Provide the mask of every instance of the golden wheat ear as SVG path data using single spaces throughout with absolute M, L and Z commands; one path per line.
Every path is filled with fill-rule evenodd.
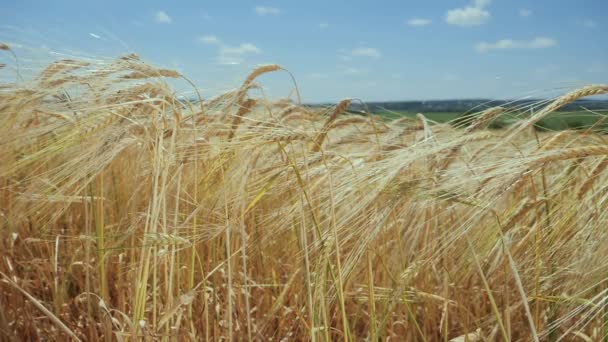
M 340 114 L 342 114 L 349 107 L 351 103 L 351 99 L 344 99 L 339 102 L 330 116 L 326 121 L 320 132 L 315 139 L 312 151 L 317 153 L 321 149 L 323 142 L 327 134 L 331 128 L 332 124 Z

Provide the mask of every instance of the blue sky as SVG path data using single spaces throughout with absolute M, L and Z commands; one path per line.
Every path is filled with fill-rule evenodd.
M 66 1 L 49 1 L 5 0 L 0 3 L 0 40 L 25 47 L 17 50 L 26 65 L 33 67 L 47 58 L 58 58 L 56 53 L 88 57 L 112 57 L 133 51 L 152 64 L 176 69 L 193 79 L 205 96 L 211 96 L 239 85 L 249 71 L 258 64 L 277 63 L 294 73 L 305 102 L 335 101 L 346 97 L 362 99 L 366 101 L 465 98 L 513 98 L 592 83 L 605 83 L 608 79 L 608 25 L 605 20 L 608 9 L 607 0 L 508 0 L 279 1 Z M 286 72 L 262 77 L 260 81 L 270 96 L 288 96 L 292 82 Z M 174 85 L 181 91 L 189 90 L 183 83 Z

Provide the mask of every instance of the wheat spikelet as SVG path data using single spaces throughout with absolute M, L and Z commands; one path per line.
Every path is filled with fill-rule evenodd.
M 177 72 L 178 71 L 167 69 L 155 69 L 151 68 L 146 71 L 135 71 L 130 73 L 126 75 L 121 76 L 122 79 L 144 79 L 154 77 L 159 77 L 178 78 L 182 75 Z
M 279 118 L 283 118 L 298 110 L 301 110 L 301 107 L 297 105 L 289 105 L 281 111 L 278 115 Z
M 283 133 L 274 133 L 269 136 L 269 140 L 272 142 L 280 142 L 303 141 L 308 140 L 309 138 L 306 134 L 300 133 L 292 133 L 287 132 Z
M 489 122 L 507 110 L 504 107 L 498 106 L 496 107 L 490 108 L 481 112 L 475 119 L 465 130 L 466 133 L 468 133 L 483 127 Z
M 247 92 L 251 87 L 253 85 L 253 81 L 258 77 L 263 74 L 280 70 L 283 69 L 279 65 L 273 64 L 265 65 L 260 66 L 255 69 L 248 75 L 236 94 L 236 98 L 235 100 L 237 104 L 241 104 Z
M 528 164 L 528 168 L 533 168 L 541 165 L 547 163 L 571 159 L 586 158 L 586 157 L 608 155 L 608 146 L 593 145 L 595 146 L 577 147 L 566 149 L 559 150 L 548 155 L 543 156 L 535 158 Z
M 507 141 L 512 139 L 516 135 L 533 125 L 546 116 L 567 104 L 575 101 L 581 98 L 595 95 L 608 94 L 608 85 L 590 85 L 577 89 L 558 98 L 527 120 L 516 126 L 510 130 L 511 132 L 506 139 Z
M 608 146 L 603 146 L 593 145 L 591 146 L 579 147 L 557 150 L 544 155 L 533 158 L 524 165 L 526 165 L 525 170 L 518 173 L 517 176 L 512 177 L 509 181 L 505 182 L 505 186 L 501 190 L 511 189 L 514 193 L 519 191 L 520 187 L 524 185 L 524 176 L 532 170 L 538 167 L 548 163 L 573 159 L 580 159 L 592 156 L 597 156 L 608 155 Z M 483 186 L 493 178 L 493 177 L 490 177 L 482 182 Z
M 387 145 L 383 145 L 381 149 L 381 152 L 385 152 L 394 151 L 396 150 L 408 148 L 409 146 L 405 144 L 391 144 Z
M 351 124 L 369 123 L 369 119 L 362 117 L 351 117 L 336 121 L 328 128 L 332 129 L 344 126 L 353 125 Z
M 68 121 L 72 123 L 73 123 L 76 121 L 67 115 L 60 113 L 49 112 L 40 110 L 39 109 L 35 109 L 34 112 L 38 114 L 48 115 L 49 116 L 61 119 L 62 120 Z
M 243 116 L 249 112 L 255 105 L 256 104 L 256 100 L 252 99 L 247 99 L 242 105 L 239 109 L 237 113 L 232 122 L 231 128 L 228 137 L 229 140 L 233 138 L 236 133 L 236 130 L 242 120 Z
M 550 137 L 545 143 L 544 141 L 543 145 L 539 148 L 539 152 L 551 150 L 552 149 L 566 137 L 572 131 L 562 131 Z
M 9 45 L 5 43 L 0 43 L 0 50 L 9 51 L 11 51 L 11 49 Z
M 503 232 L 506 232 L 516 225 L 528 212 L 539 204 L 544 202 L 544 200 L 533 200 L 529 198 L 524 200 L 520 205 L 513 213 L 505 222 L 502 226 Z
M 215 97 L 205 102 L 206 107 L 211 108 L 219 107 L 222 104 L 233 102 L 239 92 L 238 90 L 233 90 L 225 93 Z
M 424 130 L 424 125 L 422 124 L 419 124 L 415 125 L 411 125 L 402 127 L 395 135 L 396 137 L 400 137 L 410 132 Z
M 390 122 L 392 126 L 393 125 L 399 125 L 403 123 L 408 123 L 408 124 L 416 121 L 417 120 L 407 116 L 403 116 L 403 117 L 394 120 Z
M 362 144 L 368 142 L 369 140 L 366 135 L 356 134 L 349 134 L 339 139 L 333 143 L 332 144 L 332 145 L 336 145 L 355 144 Z
M 282 68 L 278 65 L 274 64 L 271 64 L 267 65 L 263 65 L 258 67 L 251 72 L 246 78 L 243 84 L 244 88 L 250 85 L 253 81 L 255 79 L 261 75 L 267 73 L 277 71 L 281 69 Z
M 67 72 L 89 66 L 91 64 L 87 62 L 68 59 L 62 59 L 52 63 L 41 72 L 39 77 L 42 81 L 46 80 L 59 73 Z
M 329 127 L 332 122 L 335 121 L 338 116 L 342 113 L 349 107 L 351 103 L 351 99 L 343 99 L 345 100 L 341 100 L 335 108 L 333 112 L 326 122 L 324 127 Z
M 283 99 L 276 100 L 273 104 L 273 106 L 277 108 L 281 108 L 285 109 L 291 106 L 295 106 L 290 98 L 281 98 Z
M 297 121 L 295 120 L 313 121 L 317 119 L 317 117 L 311 114 L 303 113 L 295 112 L 297 113 L 292 113 L 283 118 L 282 122 Z
M 581 199 L 584 195 L 591 187 L 600 174 L 608 167 L 608 158 L 603 158 L 591 171 L 588 177 L 580 188 L 577 194 L 577 198 Z
M 480 132 L 482 133 L 472 134 L 470 133 L 454 140 L 450 145 L 453 145 L 450 147 L 445 147 L 450 149 L 446 157 L 444 157 L 439 166 L 439 172 L 445 171 L 454 160 L 456 155 L 465 144 L 472 142 L 484 140 L 492 138 L 494 135 L 490 133 L 484 132 Z
M 317 152 L 320 150 L 324 140 L 332 124 L 340 114 L 344 112 L 351 104 L 351 99 L 345 99 L 341 100 L 335 108 L 333 112 L 325 123 L 321 132 L 317 136 L 315 140 L 313 148 L 313 152 Z

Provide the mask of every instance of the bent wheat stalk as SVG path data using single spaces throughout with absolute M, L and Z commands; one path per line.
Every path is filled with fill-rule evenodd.
M 506 138 L 505 137 L 505 142 L 510 141 L 515 136 L 533 125 L 546 116 L 567 104 L 575 101 L 578 99 L 589 96 L 597 95 L 608 94 L 608 85 L 591 85 L 575 90 L 560 97 L 559 97 L 540 111 L 525 121 L 524 121 L 510 129 Z
M 314 144 L 312 151 L 316 152 L 320 151 L 324 140 L 331 127 L 332 124 L 340 114 L 344 112 L 351 104 L 351 99 L 345 99 L 340 101 L 336 107 L 331 115 L 325 123 L 321 131 L 315 139 Z

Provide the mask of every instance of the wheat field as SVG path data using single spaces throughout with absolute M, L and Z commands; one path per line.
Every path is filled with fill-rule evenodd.
M 605 340 L 608 334 L 608 143 L 593 126 L 578 131 L 536 132 L 534 124 L 567 103 L 583 97 L 608 94 L 608 85 L 590 85 L 525 108 L 492 107 L 453 124 L 437 124 L 423 116 L 387 121 L 373 115 L 348 115 L 349 99 L 324 109 L 302 105 L 294 82 L 293 98 L 274 101 L 250 96 L 260 74 L 287 71 L 275 64 L 256 68 L 236 90 L 214 98 L 184 101 L 166 84 L 167 78 L 190 82 L 176 71 L 151 67 L 133 53 L 104 63 L 64 58 L 49 65 L 29 81 L 0 84 L 0 340 L 163 341 L 501 341 Z M 506 111 L 520 119 L 505 129 L 489 130 L 490 122 Z M 0 52 L 9 54 L 12 48 L 4 43 Z M 11 73 L 6 65 L 0 73 Z

